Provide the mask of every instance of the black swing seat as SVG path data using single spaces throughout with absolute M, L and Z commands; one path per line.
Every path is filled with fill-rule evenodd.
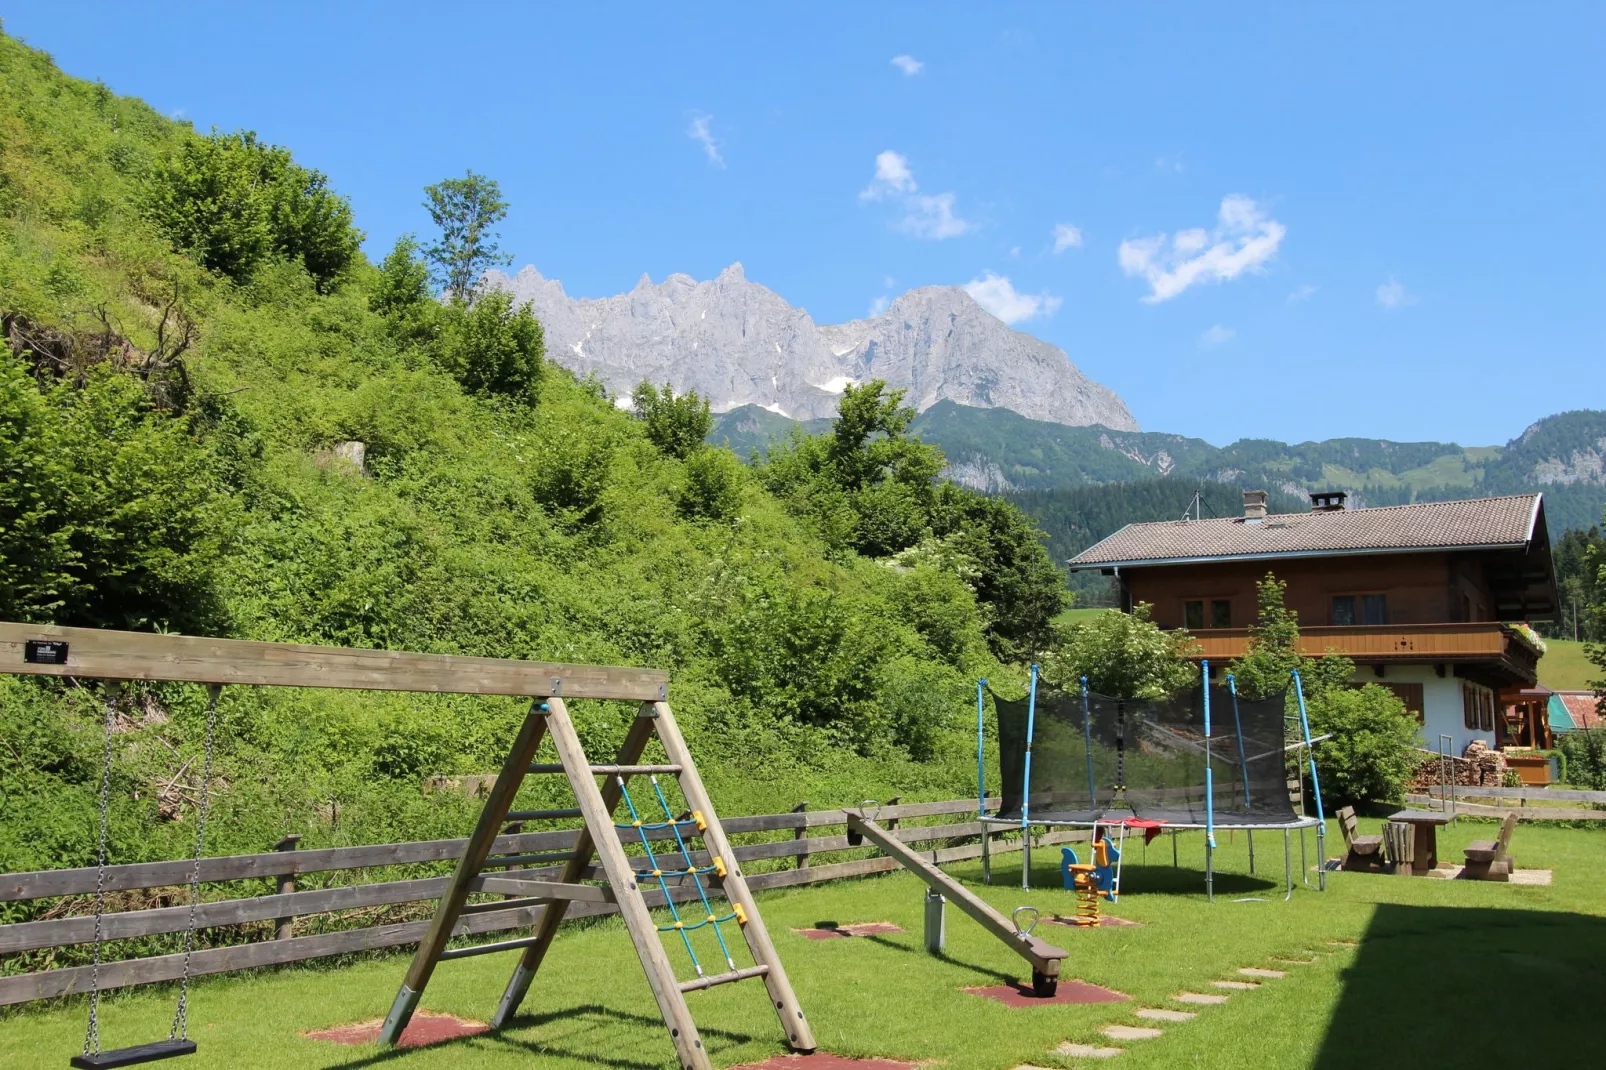
M 194 1054 L 197 1050 L 197 1044 L 192 1040 L 171 1038 L 151 1043 L 104 1051 L 94 1054 L 82 1054 L 72 1057 L 69 1066 L 85 1070 L 102 1070 L 106 1068 L 121 1067 Z

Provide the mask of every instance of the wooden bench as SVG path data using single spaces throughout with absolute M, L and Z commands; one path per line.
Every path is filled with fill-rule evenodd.
M 1409 876 L 1414 875 L 1413 867 L 1415 830 L 1410 824 L 1395 822 L 1386 822 L 1383 826 L 1383 839 L 1385 857 L 1392 866 L 1394 874 Z
M 1346 871 L 1365 872 L 1382 872 L 1382 852 L 1383 836 L 1358 836 L 1358 824 L 1353 807 L 1345 806 L 1335 813 L 1347 850 L 1341 868 Z
M 1464 849 L 1466 863 L 1461 875 L 1462 879 L 1474 879 L 1507 882 L 1514 867 L 1514 861 L 1508 852 L 1511 838 L 1518 816 L 1515 812 L 1508 812 L 1501 824 L 1498 839 L 1493 841 L 1475 841 Z

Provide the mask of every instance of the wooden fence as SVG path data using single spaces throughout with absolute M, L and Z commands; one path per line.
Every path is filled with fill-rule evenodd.
M 1557 820 L 1606 821 L 1606 810 L 1527 805 L 1531 802 L 1547 803 L 1564 802 L 1606 805 L 1606 792 L 1532 787 L 1478 787 L 1456 786 L 1447 799 L 1456 812 L 1470 816 L 1502 816 L 1515 809 L 1521 821 Z M 1436 791 L 1406 794 L 1405 801 L 1412 805 L 1443 805 L 1446 801 L 1446 794 Z
M 419 902 L 439 897 L 451 878 L 444 875 L 201 902 L 194 911 L 198 930 L 272 921 L 273 937 L 195 950 L 190 975 L 215 974 L 417 943 L 428 929 L 428 919 L 365 926 L 306 936 L 293 935 L 294 917 Z M 791 813 L 728 818 L 722 822 L 729 835 L 776 837 L 734 846 L 735 859 L 743 863 L 791 859 L 790 867 L 746 875 L 749 887 L 758 891 L 889 872 L 900 864 L 882 854 L 812 865 L 812 855 L 863 852 L 849 845 L 842 810 L 808 811 L 805 803 Z M 201 883 L 267 879 L 283 890 L 300 874 L 455 861 L 468 841 L 457 839 L 295 851 L 293 842 L 261 854 L 203 858 L 200 867 Z M 983 833 L 990 835 L 993 853 L 1020 850 L 1020 839 L 998 840 L 999 829 L 974 820 L 974 799 L 883 806 L 878 815 L 902 842 L 933 845 L 921 851 L 936 864 L 980 858 Z M 79 915 L 0 926 L 0 956 L 88 943 L 94 936 L 94 917 Z M 81 868 L 0 875 L 0 902 L 95 895 L 97 870 Z M 85 965 L 0 976 L 0 1006 L 88 992 L 92 967 Z M 496 840 L 489 866 L 520 867 L 519 878 L 559 877 L 562 866 L 533 866 L 517 859 L 573 849 L 575 829 L 503 835 Z M 492 898 L 469 906 L 454 933 L 465 936 L 531 927 L 539 920 L 545 903 Z M 102 939 L 114 941 L 182 932 L 190 925 L 187 905 L 108 913 L 102 917 Z M 98 987 L 105 989 L 178 979 L 184 970 L 182 953 L 101 962 Z M 104 873 L 104 888 L 110 892 L 183 886 L 190 880 L 192 860 L 109 866 Z M 1036 845 L 1087 840 L 1087 831 L 1055 829 L 1033 840 Z M 575 902 L 565 916 L 575 918 L 615 912 L 611 903 Z M 905 821 L 938 819 L 970 814 L 970 820 L 910 826 Z M 690 885 L 670 892 L 679 901 L 697 896 Z M 662 892 L 648 893 L 648 905 L 663 905 Z M 693 852 L 696 865 L 708 865 L 707 852 Z M 669 839 L 670 830 L 656 830 L 652 838 Z M 600 876 L 594 866 L 584 876 Z

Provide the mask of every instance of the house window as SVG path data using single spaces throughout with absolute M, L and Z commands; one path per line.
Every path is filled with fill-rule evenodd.
M 1232 628 L 1230 599 L 1211 599 L 1208 603 L 1208 628 Z M 1184 600 L 1183 605 L 1184 628 L 1196 630 L 1207 627 L 1206 608 L 1206 600 L 1198 600 Z
M 1204 625 L 1204 602 L 1200 600 L 1188 600 L 1183 603 L 1184 615 L 1184 627 L 1190 629 L 1202 629 Z
M 1379 685 L 1393 692 L 1420 724 L 1425 723 L 1424 706 L 1424 686 L 1420 683 L 1379 682 Z
M 1494 691 L 1486 686 L 1463 681 L 1464 725 L 1469 730 L 1493 731 L 1494 727 L 1496 702 Z
M 1384 625 L 1388 623 L 1386 595 L 1381 593 L 1336 595 L 1331 600 L 1331 623 L 1336 626 L 1373 625 Z
M 1213 599 L 1211 603 L 1211 628 L 1232 628 L 1231 613 L 1231 601 L 1226 599 Z

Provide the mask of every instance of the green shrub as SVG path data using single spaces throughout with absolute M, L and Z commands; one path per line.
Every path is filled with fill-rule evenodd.
M 1566 759 L 1566 782 L 1587 790 L 1597 790 L 1606 791 L 1606 727 L 1597 727 L 1559 734 L 1556 738 L 1557 749 Z
M 193 256 L 204 267 L 244 282 L 265 259 L 275 254 L 301 264 L 325 292 L 356 258 L 362 235 L 353 228 L 350 204 L 328 188 L 326 175 L 295 164 L 288 150 L 259 141 L 252 131 L 183 138 L 174 152 L 152 165 L 146 182 L 146 215 L 175 247 Z
M 1139 602 L 1130 614 L 1112 612 L 1058 626 L 1053 643 L 1042 659 L 1043 679 L 1064 690 L 1079 693 L 1084 676 L 1091 691 L 1117 698 L 1163 698 L 1199 682 L 1199 669 L 1186 657 L 1195 644 L 1184 630 L 1162 630 L 1150 620 L 1150 605 Z
M 692 520 L 729 521 L 739 515 L 742 504 L 742 489 L 746 481 L 745 467 L 727 448 L 701 447 L 685 459 L 685 481 L 677 493 L 677 506 L 682 516 Z
M 528 302 L 515 308 L 510 292 L 495 290 L 481 294 L 472 305 L 456 302 L 445 307 L 434 349 L 436 362 L 470 392 L 485 396 L 502 396 L 532 405 L 537 400 L 544 361 L 544 333 Z
M 1398 802 L 1415 763 L 1419 726 L 1399 698 L 1390 691 L 1372 683 L 1359 688 L 1333 688 L 1314 699 L 1306 697 L 1312 736 L 1332 735 L 1314 748 L 1323 794 L 1331 806 L 1371 801 Z
M 713 426 L 708 400 L 691 391 L 677 397 L 668 382 L 660 389 L 644 379 L 631 395 L 633 413 L 643 422 L 649 440 L 664 454 L 684 460 L 689 458 L 702 447 Z

